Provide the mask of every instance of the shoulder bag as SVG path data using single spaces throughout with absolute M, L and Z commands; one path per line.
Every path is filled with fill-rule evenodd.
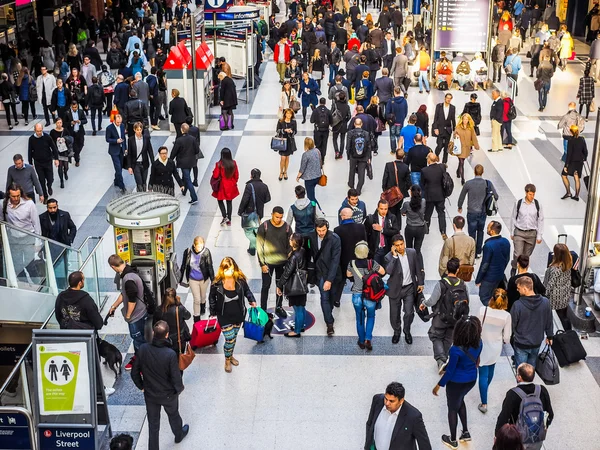
M 211 176 L 210 180 L 210 184 L 213 192 L 216 193 L 219 191 L 222 178 L 221 171 L 221 167 L 219 164 L 219 174 L 217 177 Z
M 179 362 L 179 369 L 182 371 L 190 366 L 195 357 L 195 352 L 191 348 L 188 341 L 185 346 L 185 352 L 182 352 L 181 339 L 180 325 L 179 316 L 179 305 L 177 305 L 176 308 L 177 334 L 179 354 L 178 356 Z
M 392 207 L 396 205 L 403 200 L 403 195 L 398 185 L 399 183 L 397 170 L 397 166 L 395 162 L 392 162 L 394 169 L 396 181 L 396 184 L 388 189 L 385 190 L 381 195 L 381 199 L 387 201 L 390 207 Z
M 271 140 L 271 149 L 278 152 L 283 152 L 287 151 L 287 138 L 281 136 L 281 132 L 279 131 L 278 131 L 276 136 L 274 136 Z
M 321 171 L 322 173 L 318 181 L 318 185 L 323 187 L 327 185 L 328 178 L 327 177 L 324 172 L 323 168 L 323 164 L 321 162 Z
M 456 277 L 466 282 L 471 281 L 474 270 L 474 266 L 466 264 L 460 264 Z M 453 236 L 452 238 L 453 257 L 456 257 L 455 250 L 455 241 Z
M 243 229 L 258 228 L 260 224 L 260 220 L 257 211 L 255 192 L 254 186 L 250 182 L 250 186 L 252 191 L 253 211 L 249 213 L 244 212 L 241 216 L 241 226 Z
M 287 282 L 285 286 L 284 292 L 287 297 L 304 295 L 308 293 L 308 274 L 307 270 L 299 269 L 297 261 L 296 262 L 296 267 L 294 273 Z

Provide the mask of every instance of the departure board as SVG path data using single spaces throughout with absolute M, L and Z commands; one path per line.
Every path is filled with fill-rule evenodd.
M 437 23 L 435 31 L 434 46 L 434 51 L 460 51 L 466 53 L 485 52 L 487 48 L 490 9 L 492 4 L 490 0 L 440 0 L 435 3 L 435 17 L 437 17 Z

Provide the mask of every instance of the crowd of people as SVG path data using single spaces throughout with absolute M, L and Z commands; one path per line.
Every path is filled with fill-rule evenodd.
M 476 91 L 500 82 L 503 74 L 518 83 L 526 48 L 541 113 L 546 108 L 553 75 L 573 58 L 574 40 L 553 7 L 544 2 L 498 1 L 493 6 L 492 68 L 487 66 L 483 54 L 430 53 L 432 16 L 430 4 L 423 3 L 420 18 L 409 30 L 407 5 L 336 0 L 319 2 L 286 1 L 284 14 L 258 20 L 254 28 L 264 59 L 271 55 L 281 83 L 273 149 L 280 154 L 279 182 L 287 181 L 291 155 L 297 151 L 297 113 L 314 125 L 314 135 L 304 139 L 292 205 L 266 208 L 272 194 L 255 167 L 240 192 L 238 167 L 230 148 L 223 148 L 210 176 L 213 197 L 217 200 L 222 227 L 232 227 L 233 201 L 240 196 L 239 212 L 250 255 L 256 257 L 262 274 L 259 304 L 242 269 L 230 255 L 215 264 L 203 237 L 198 235 L 182 255 L 180 285 L 190 287 L 194 310 L 188 311 L 174 289 L 168 289 L 159 308 L 151 315 L 144 300 L 144 284 L 137 271 L 115 254 L 107 262 L 120 278 L 121 292 L 108 311 L 111 315 L 120 307 L 136 351 L 125 367 L 145 397 L 150 429 L 149 448 L 157 449 L 161 406 L 168 413 L 176 444 L 190 431 L 178 413 L 178 397 L 184 388 L 178 360 L 191 338 L 188 322 L 215 316 L 223 333 L 224 369 L 228 374 L 241 364 L 234 356 L 237 337 L 249 308 L 268 310 L 271 290 L 275 293 L 274 315 L 286 318 L 285 297 L 294 312 L 294 328 L 284 337 L 301 338 L 305 332 L 308 286 L 317 287 L 325 334 L 335 336 L 335 316 L 346 284 L 350 284 L 359 349 L 373 351 L 373 328 L 384 297 L 388 300 L 391 343 L 413 344 L 411 329 L 415 314 L 431 321 L 428 333 L 440 379 L 432 393 L 446 389 L 449 433 L 441 437 L 443 444 L 452 449 L 471 439 L 464 398 L 478 381 L 481 414 L 488 412 L 488 392 L 504 343 L 512 345 L 517 386 L 507 392 L 495 429 L 495 450 L 540 449 L 554 414 L 547 389 L 534 383 L 537 356 L 544 342 L 551 343 L 555 333 L 551 312 L 556 311 L 564 330 L 572 329 L 568 316 L 574 258 L 565 244 L 556 244 L 543 278 L 530 271 L 529 259 L 544 237 L 544 211 L 533 184 L 524 185 L 524 195 L 514 203 L 507 230 L 496 220 L 498 191 L 479 163 L 471 180 L 466 177 L 464 161 L 481 148 L 478 138 L 484 115 Z M 113 2 L 110 14 L 98 21 L 77 9 L 54 28 L 51 43 L 43 39 L 32 24 L 26 46 L 1 45 L 2 73 L 0 93 L 9 129 L 18 124 L 17 104 L 26 125 L 37 118 L 35 104 L 40 103 L 46 124 L 36 123 L 28 143 L 27 164 L 19 153 L 7 173 L 6 194 L 0 218 L 12 225 L 71 246 L 78 230 L 53 197 L 54 165 L 63 189 L 72 163 L 80 167 L 88 125 L 95 136 L 109 117 L 104 135 L 114 170 L 114 186 L 125 194 L 124 169 L 135 180 L 136 190 L 176 194 L 175 186 L 196 205 L 201 135 L 189 106 L 177 89 L 170 89 L 162 67 L 178 33 L 189 27 L 191 11 L 185 2 L 151 0 L 132 7 L 129 2 Z M 593 104 L 600 57 L 600 13 L 596 5 L 589 16 L 590 63 L 585 68 L 575 98 L 558 124 L 564 143 L 562 180 L 567 191 L 562 199 L 579 200 L 581 178 L 588 151 L 582 134 Z M 365 448 L 431 448 L 423 417 L 416 407 L 406 402 L 403 384 L 394 382 L 374 398 L 368 418 Z M 102 328 L 103 321 L 91 297 L 84 292 L 85 278 L 79 271 L 68 276 L 69 288 L 56 299 L 56 315 L 61 328 Z M 336 160 L 348 159 L 348 193 L 341 201 L 336 224 L 329 224 L 316 197 L 327 183 L 324 168 L 330 132 Z M 489 117 L 492 133 L 491 153 L 513 148 L 512 121 L 517 117 L 512 95 L 493 86 Z M 237 95 L 228 62 L 218 57 L 215 93 L 221 108 L 221 130 L 233 129 Z M 371 163 L 381 150 L 379 138 L 387 129 L 392 157 L 380 176 L 382 197 L 367 206 L 361 192 L 376 176 Z M 422 249 L 431 228 L 434 209 L 443 242 L 436 274 L 425 274 Z M 532 434 L 523 429 L 522 398 L 538 402 L 545 424 Z M 445 91 L 430 120 L 426 105 L 409 105 L 410 85 L 418 85 L 418 92 Z M 462 186 L 449 234 L 445 201 L 453 193 L 454 175 L 448 173 L 448 160 L 457 157 L 456 178 Z M 172 123 L 176 136 L 172 149 L 152 146 L 150 130 L 160 130 L 159 121 Z M 21 240 L 23 258 L 14 258 L 17 274 L 27 270 L 34 248 L 27 235 Z M 453 103 L 452 87 L 472 93 L 463 108 Z M 470 308 L 470 280 L 477 286 L 481 308 Z M 425 277 L 438 279 L 430 296 L 424 296 Z M 146 342 L 143 327 L 152 319 L 154 340 Z M 294 280 L 307 275 L 302 290 L 290 288 Z M 48 210 L 39 216 L 35 210 L 36 195 Z M 127 448 L 128 438 L 119 435 L 114 448 Z M 411 433 L 395 433 L 402 426 Z M 574 177 L 573 194 L 568 177 Z

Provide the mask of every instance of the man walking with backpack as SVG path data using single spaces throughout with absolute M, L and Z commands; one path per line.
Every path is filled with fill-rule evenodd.
M 483 255 L 480 267 L 475 282 L 479 289 L 479 294 L 482 305 L 487 306 L 492 296 L 494 291 L 505 277 L 504 273 L 510 259 L 510 244 L 508 240 L 500 235 L 503 226 L 497 221 L 492 221 L 488 224 L 487 231 L 489 237 L 483 247 Z
M 347 155 L 349 162 L 349 169 L 348 188 L 354 189 L 354 183 L 355 175 L 358 171 L 358 183 L 356 187 L 359 195 L 361 195 L 362 188 L 364 184 L 366 170 L 371 158 L 371 144 L 370 133 L 362 129 L 363 123 L 361 119 L 357 118 L 354 123 L 355 128 L 348 132 L 346 145 L 347 151 Z
M 516 273 L 517 261 L 517 256 L 522 255 L 531 256 L 537 243 L 541 245 L 544 226 L 544 216 L 542 208 L 537 199 L 535 199 L 536 189 L 535 185 L 530 183 L 525 186 L 525 197 L 517 201 L 514 206 L 511 217 L 511 238 L 514 246 L 513 257 L 511 265 L 512 269 L 511 274 Z
M 132 337 L 135 354 L 125 366 L 125 370 L 130 371 L 135 360 L 137 352 L 146 341 L 144 332 L 145 328 L 146 318 L 155 311 L 148 311 L 148 307 L 144 299 L 144 282 L 136 271 L 122 260 L 120 256 L 113 254 L 108 259 L 108 264 L 119 276 L 120 280 L 121 292 L 114 304 L 110 308 L 109 315 L 113 315 L 118 306 L 123 304 L 122 311 L 123 316 L 128 325 L 131 338 Z
M 392 239 L 391 251 L 385 257 L 384 266 L 389 277 L 388 282 L 388 294 L 390 306 L 390 322 L 394 332 L 391 343 L 398 344 L 401 332 L 404 331 L 406 343 L 410 345 L 413 341 L 410 329 L 414 317 L 416 297 L 424 290 L 424 272 L 421 259 L 415 250 L 411 248 L 406 248 L 404 239 L 402 235 L 396 234 Z M 404 312 L 404 326 L 402 329 L 401 310 L 401 304 Z
M 545 386 L 533 384 L 535 369 L 531 364 L 523 363 L 517 367 L 517 386 L 508 391 L 502 405 L 502 409 L 498 417 L 495 430 L 496 437 L 504 424 L 515 424 L 520 433 L 525 450 L 541 450 L 546 436 L 547 429 L 553 421 L 554 415 L 549 394 Z
M 314 125 L 314 139 L 315 147 L 318 148 L 321 154 L 321 162 L 324 164 L 329 134 L 329 129 L 333 122 L 332 113 L 325 105 L 327 100 L 323 97 L 319 99 L 319 105 L 312 113 L 310 120 Z
M 488 211 L 492 212 L 493 207 L 498 199 L 498 195 L 492 182 L 483 178 L 484 169 L 481 164 L 477 164 L 474 169 L 475 177 L 464 184 L 458 199 L 458 213 L 461 214 L 464 200 L 468 195 L 467 210 L 467 223 L 469 236 L 475 240 L 476 244 L 476 259 L 481 257 L 485 224 Z M 492 206 L 492 198 L 494 202 Z
M 432 342 L 434 355 L 439 371 L 448 359 L 449 350 L 452 344 L 452 338 L 455 324 L 458 318 L 469 313 L 469 292 L 466 283 L 456 276 L 460 266 L 460 261 L 456 258 L 451 258 L 447 263 L 446 268 L 447 276 L 445 277 L 436 284 L 430 297 L 422 302 L 418 309 L 423 310 L 427 307 L 432 307 L 433 315 L 432 323 L 428 333 L 429 338 Z

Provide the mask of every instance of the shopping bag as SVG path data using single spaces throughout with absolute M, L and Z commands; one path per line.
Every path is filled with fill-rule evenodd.
M 248 310 L 248 319 L 244 323 L 244 337 L 259 342 L 263 340 L 264 332 L 264 326 L 260 322 L 258 308 L 253 307 Z
M 548 345 L 546 345 L 543 351 L 538 355 L 535 370 L 539 377 L 543 380 L 546 385 L 554 385 L 559 384 L 560 380 L 559 366 L 552 348 Z

